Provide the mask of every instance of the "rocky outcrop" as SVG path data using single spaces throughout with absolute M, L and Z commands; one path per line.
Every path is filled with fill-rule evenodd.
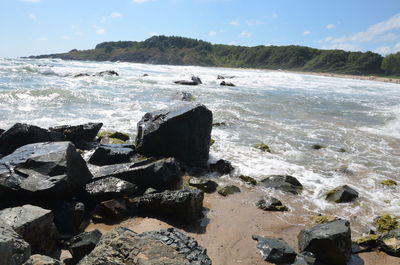
M 395 256 L 400 257 L 400 227 L 399 229 L 393 230 L 381 236 L 379 240 L 379 245 L 380 249 L 387 253 L 387 254 Z
M 81 260 L 78 265 L 106 264 L 119 265 L 133 264 L 138 265 L 157 265 L 161 264 L 176 265 L 190 265 L 191 263 L 186 259 L 184 255 L 179 253 L 173 248 L 154 239 L 149 236 L 141 236 L 126 228 L 121 227 L 113 230 L 104 235 L 93 251 Z
M 208 257 L 206 249 L 199 245 L 197 241 L 174 228 L 168 228 L 170 229 L 165 229 L 154 231 L 145 232 L 140 235 L 145 236 L 149 236 L 175 249 L 178 253 L 182 254 L 189 260 L 191 264 L 200 265 L 211 265 L 212 263 L 210 258 Z
M 61 133 L 65 136 L 68 141 L 70 141 L 76 145 L 79 145 L 81 141 L 90 142 L 94 140 L 97 134 L 101 128 L 103 124 L 104 123 L 86 123 L 88 124 L 76 125 L 65 125 L 53 127 L 49 128 L 50 131 L 54 132 Z
M 25 205 L 21 207 L 7 208 L 0 211 L 0 219 L 2 219 L 16 231 L 24 240 L 30 244 L 32 254 L 41 254 L 50 256 L 54 255 L 56 250 L 58 249 L 59 239 L 59 234 L 53 222 L 53 215 L 51 211 L 35 206 L 29 205 Z
M 67 243 L 68 249 L 72 256 L 74 260 L 75 261 L 79 261 L 85 256 L 89 254 L 96 246 L 99 242 L 102 236 L 102 233 L 98 230 L 96 229 L 89 232 L 85 232 L 71 238 Z
M 92 164 L 100 166 L 116 164 L 122 163 L 126 163 L 130 162 L 130 158 L 135 154 L 135 148 L 133 145 L 123 144 L 110 144 L 106 145 L 101 145 L 98 147 L 90 158 L 88 162 Z
M 234 168 L 229 161 L 221 159 L 220 159 L 214 163 L 210 163 L 210 171 L 213 172 L 217 172 L 222 175 L 226 174 L 230 174 L 234 169 Z
M 253 235 L 252 238 L 257 241 L 257 248 L 259 249 L 264 260 L 272 263 L 281 264 L 290 264 L 294 262 L 297 254 L 295 252 L 285 241 L 279 239 L 264 237 Z
M 147 214 L 168 216 L 183 221 L 190 222 L 199 218 L 202 216 L 202 209 L 204 194 L 201 190 L 195 189 L 183 189 L 185 190 L 169 191 L 165 191 L 161 193 L 153 193 L 144 195 L 140 197 L 130 199 L 129 203 L 135 208 L 137 209 L 139 214 Z
M 8 155 L 15 151 L 18 148 L 25 145 L 35 143 L 53 141 L 64 141 L 66 140 L 65 136 L 60 133 L 51 131 L 32 125 L 17 123 L 0 135 L 0 154 L 4 155 Z
M 266 211 L 288 211 L 288 209 L 287 207 L 283 205 L 281 201 L 273 197 L 267 196 L 265 196 L 256 203 L 256 206 L 260 209 Z
M 106 178 L 101 178 L 87 184 L 85 188 L 89 201 L 94 202 L 99 202 L 104 200 L 108 200 L 114 198 L 118 198 L 126 196 L 131 195 L 138 191 L 138 186 L 127 181 L 113 177 L 104 177 Z
M 146 113 L 138 124 L 138 134 L 136 140 L 137 151 L 142 154 L 148 156 L 174 157 L 186 165 L 206 168 L 209 155 L 209 145 L 211 137 L 212 121 L 212 112 L 203 105 L 199 104 L 188 103 L 180 105 L 177 105 L 168 109 L 161 110 L 150 113 Z
M 47 256 L 36 254 L 37 255 L 33 255 L 22 265 L 62 265 L 62 262 L 60 261 Z
M 19 265 L 26 261 L 30 257 L 31 253 L 31 248 L 29 244 L 17 233 L 13 230 L 11 226 L 1 219 L 0 220 L 0 264 L 9 265 Z
M 350 258 L 351 252 L 351 231 L 349 222 L 345 220 L 336 220 L 334 221 L 317 225 L 309 229 L 303 230 L 298 234 L 298 246 L 300 252 L 305 251 L 312 252 L 315 256 L 317 261 L 329 265 L 345 265 Z
M 151 187 L 157 189 L 166 189 L 179 180 L 181 175 L 180 168 L 177 162 L 174 158 L 156 159 L 153 158 L 134 163 L 128 163 L 104 166 L 91 169 L 93 176 L 93 180 L 109 177 L 113 177 L 124 180 L 144 189 Z
M 341 203 L 350 202 L 358 198 L 358 192 L 352 188 L 346 185 L 344 185 L 327 192 L 326 195 L 326 200 L 338 203 Z
M 276 189 L 294 194 L 298 194 L 302 192 L 303 187 L 301 183 L 295 178 L 291 176 L 287 175 L 271 175 L 260 182 L 260 186 L 261 185 L 267 188 L 271 188 Z
M 12 154 L 0 159 L 0 198 L 2 203 L 6 202 L 5 197 L 9 203 L 34 198 L 44 200 L 48 198 L 55 198 L 59 199 L 71 194 L 78 189 L 84 186 L 92 177 L 87 167 L 85 162 L 75 148 L 70 142 L 52 142 L 48 143 L 38 143 L 26 145 L 16 150 Z

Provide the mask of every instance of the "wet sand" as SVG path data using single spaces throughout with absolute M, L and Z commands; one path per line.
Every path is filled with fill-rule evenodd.
M 243 192 L 226 197 L 222 197 L 218 194 L 206 194 L 204 204 L 206 217 L 202 220 L 189 226 L 180 224 L 166 219 L 148 218 L 133 218 L 116 225 L 90 224 L 86 231 L 97 229 L 105 232 L 117 226 L 125 226 L 139 233 L 146 231 L 161 229 L 173 226 L 182 230 L 194 238 L 203 246 L 207 248 L 208 254 L 212 260 L 214 265 L 227 265 L 240 264 L 251 265 L 272 264 L 262 260 L 255 241 L 251 238 L 252 234 L 282 238 L 293 248 L 297 251 L 297 235 L 300 230 L 313 226 L 312 215 L 299 207 L 288 205 L 291 209 L 290 213 L 280 212 L 267 212 L 259 210 L 255 206 L 256 201 L 262 196 L 261 192 L 253 189 L 241 188 Z M 392 257 L 380 252 L 372 252 L 353 255 L 351 265 L 374 265 L 378 264 L 393 265 L 400 265 L 400 258 Z

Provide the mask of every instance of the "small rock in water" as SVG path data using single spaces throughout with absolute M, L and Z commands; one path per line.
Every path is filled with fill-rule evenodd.
M 287 207 L 283 205 L 281 201 L 273 197 L 265 196 L 265 197 L 259 200 L 256 205 L 259 209 L 266 211 L 288 211 L 288 209 Z
M 400 225 L 397 219 L 399 218 L 389 214 L 384 214 L 382 215 L 377 217 L 375 221 L 375 223 L 376 227 L 379 232 L 387 232 L 395 229 L 400 228 Z
M 327 147 L 321 144 L 315 144 L 311 146 L 313 147 L 312 148 L 316 150 L 319 150 L 325 148 Z
M 241 175 L 237 178 L 239 178 L 243 181 L 250 184 L 255 185 L 257 184 L 257 181 L 253 178 L 249 176 L 243 175 Z
M 234 169 L 230 162 L 226 160 L 220 159 L 215 163 L 211 163 L 210 166 L 210 170 L 213 172 L 217 172 L 221 174 L 222 175 L 231 173 Z
M 386 186 L 397 186 L 397 182 L 391 179 L 387 179 L 382 181 L 379 183 Z
M 225 186 L 219 189 L 218 192 L 220 195 L 225 196 L 231 195 L 236 193 L 240 193 L 241 191 L 239 187 L 232 185 L 227 185 L 229 186 Z
M 191 93 L 183 91 L 179 91 L 181 92 L 177 92 L 173 98 L 173 99 L 177 100 L 188 101 L 195 101 L 195 98 Z
M 210 193 L 215 192 L 218 185 L 217 183 L 213 181 L 208 179 L 198 178 L 192 177 L 194 178 L 190 178 L 188 183 L 189 185 L 197 188 L 207 193 Z
M 358 198 L 358 192 L 352 188 L 346 185 L 343 185 L 327 192 L 326 195 L 326 200 L 338 203 L 341 203 L 350 202 L 357 198 Z
M 235 85 L 231 82 L 222 81 L 220 84 L 222 86 L 229 86 L 234 87 Z
M 270 147 L 266 144 L 262 143 L 257 143 L 259 144 L 254 145 L 254 147 L 264 152 L 267 152 L 271 153 Z
M 271 188 L 280 190 L 294 194 L 300 194 L 303 188 L 302 184 L 294 177 L 287 175 L 271 175 L 260 182 L 260 186 L 261 185 L 267 188 Z
M 283 240 L 279 239 L 264 237 L 253 235 L 252 238 L 257 241 L 257 248 L 259 249 L 264 260 L 272 263 L 279 264 L 290 264 L 294 262 L 297 255 L 295 251 Z

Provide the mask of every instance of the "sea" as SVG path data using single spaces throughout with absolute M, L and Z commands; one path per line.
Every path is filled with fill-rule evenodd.
M 304 185 L 303 193 L 296 197 L 273 192 L 288 205 L 295 200 L 297 206 L 316 214 L 331 214 L 357 222 L 364 229 L 372 227 L 375 216 L 386 213 L 398 215 L 400 211 L 400 85 L 366 80 L 359 80 L 264 70 L 140 64 L 121 62 L 66 61 L 58 59 L 19 59 L 0 58 L 0 128 L 7 129 L 17 122 L 31 124 L 46 128 L 52 126 L 69 124 L 74 125 L 90 122 L 104 122 L 103 129 L 127 132 L 134 140 L 137 129 L 137 123 L 145 113 L 168 107 L 181 101 L 174 99 L 176 94 L 183 91 L 191 93 L 197 102 L 204 104 L 213 112 L 214 123 L 223 124 L 212 128 L 212 137 L 215 141 L 210 150 L 210 163 L 221 158 L 230 161 L 236 170 L 229 176 L 222 176 L 240 185 L 245 185 L 235 177 L 242 175 L 248 175 L 259 180 L 274 174 L 294 176 Z M 348 185 L 359 192 L 359 197 L 355 202 L 338 204 L 326 202 L 325 192 L 341 185 Z M 175 85 L 174 80 L 190 80 L 192 75 L 200 77 L 203 84 L 196 86 Z M 82 73 L 94 74 L 106 70 L 118 71 L 119 76 L 93 76 L 73 77 Z M 271 153 L 260 151 L 253 146 L 261 142 L 269 145 Z M 235 87 L 221 86 L 217 75 L 228 77 L 225 81 L 234 83 Z M 384 179 L 396 180 L 399 185 L 391 187 L 380 184 Z M 313 145 L 322 145 L 321 149 L 315 150 Z M 266 189 L 265 193 L 272 193 Z

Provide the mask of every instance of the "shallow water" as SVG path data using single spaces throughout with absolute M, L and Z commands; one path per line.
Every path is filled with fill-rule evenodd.
M 368 81 L 315 76 L 271 71 L 178 66 L 149 65 L 128 63 L 61 61 L 51 59 L 37 60 L 0 58 L 0 128 L 6 129 L 18 121 L 45 127 L 66 124 L 78 124 L 86 122 L 104 122 L 104 129 L 113 129 L 127 132 L 134 136 L 136 132 L 136 124 L 144 113 L 168 106 L 178 102 L 172 99 L 177 90 L 191 92 L 198 102 L 205 104 L 214 114 L 214 122 L 225 122 L 224 126 L 213 128 L 212 137 L 216 142 L 211 148 L 211 160 L 222 158 L 231 161 L 236 169 L 233 175 L 246 174 L 259 179 L 269 174 L 290 174 L 299 179 L 305 187 L 304 194 L 295 201 L 291 195 L 275 194 L 286 202 L 316 212 L 336 214 L 368 227 L 378 213 L 391 213 L 396 214 L 400 212 L 400 186 L 389 188 L 381 185 L 380 181 L 390 178 L 400 182 L 398 170 L 400 166 L 400 85 Z M 335 205 L 324 201 L 324 192 L 341 184 L 349 184 L 361 194 L 356 203 Z M 173 80 L 190 79 L 192 74 L 201 77 L 203 84 L 197 87 L 174 85 Z M 89 77 L 72 77 L 80 73 L 96 73 L 105 70 L 116 70 L 121 76 Z M 237 87 L 221 87 L 216 75 L 236 76 L 231 80 Z M 251 146 L 263 141 L 271 147 L 272 153 L 264 153 Z M 326 148 L 318 150 L 312 148 L 312 144 L 323 144 Z

